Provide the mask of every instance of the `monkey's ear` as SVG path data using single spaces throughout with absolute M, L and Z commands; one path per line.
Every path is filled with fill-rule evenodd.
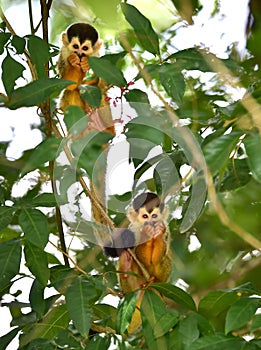
M 134 209 L 133 207 L 130 207 L 127 212 L 127 216 L 128 218 L 132 223 L 136 221 L 138 214 Z
M 93 47 L 93 54 L 98 54 L 99 51 L 103 44 L 103 41 L 100 39 L 99 38 Z
M 65 31 L 62 35 L 62 41 L 63 45 L 67 46 L 69 43 L 68 37 L 66 32 Z

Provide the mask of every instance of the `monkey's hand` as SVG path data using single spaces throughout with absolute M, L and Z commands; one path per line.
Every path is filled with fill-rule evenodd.
M 154 226 L 150 225 L 151 224 L 147 224 L 143 226 L 142 225 L 141 234 L 142 241 L 146 241 L 149 240 L 154 237 L 155 233 L 155 229 Z
M 154 236 L 152 237 L 156 238 L 163 235 L 166 231 L 166 227 L 162 221 L 160 221 L 156 223 L 155 225 Z
M 67 58 L 69 64 L 74 67 L 79 69 L 80 67 L 80 59 L 77 54 L 73 53 Z
M 88 61 L 88 58 L 85 56 L 81 58 L 80 63 L 81 68 L 84 73 L 86 73 L 90 68 Z

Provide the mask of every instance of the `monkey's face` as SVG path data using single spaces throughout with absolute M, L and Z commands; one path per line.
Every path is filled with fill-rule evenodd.
M 141 207 L 138 212 L 138 216 L 137 219 L 140 224 L 145 225 L 153 225 L 157 222 L 162 220 L 162 214 L 159 208 L 158 207 L 152 208 L 154 209 L 150 212 L 147 211 L 145 207 Z
M 77 54 L 79 58 L 81 58 L 85 56 L 90 56 L 93 52 L 93 48 L 91 40 L 87 39 L 81 43 L 78 37 L 73 37 L 71 41 L 68 46 L 69 50 L 73 53 Z

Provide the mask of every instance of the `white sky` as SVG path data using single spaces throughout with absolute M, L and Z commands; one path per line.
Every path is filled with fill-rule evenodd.
M 173 43 L 178 49 L 182 49 L 193 46 L 196 44 L 205 46 L 221 57 L 225 57 L 225 53 L 228 46 L 233 42 L 237 42 L 240 49 L 244 49 L 245 39 L 244 33 L 248 0 L 221 0 L 221 12 L 224 16 L 220 15 L 213 18 L 209 19 L 211 13 L 213 9 L 213 1 L 209 0 L 202 0 L 204 11 L 197 16 L 194 27 L 180 27 Z M 12 159 L 19 158 L 23 150 L 35 147 L 41 140 L 41 135 L 39 131 L 30 127 L 33 125 L 38 125 L 39 121 L 39 117 L 35 114 L 35 109 L 22 108 L 15 111 L 11 111 L 2 108 L 0 114 L 0 141 L 12 141 L 8 149 L 8 156 Z M 21 17 L 21 13 L 25 13 L 27 19 L 27 11 L 21 10 L 21 5 L 17 5 L 9 10 L 6 14 L 10 21 L 15 18 L 20 18 L 21 20 L 12 23 L 19 36 L 27 35 L 29 31 Z M 11 319 L 7 308 L 1 308 L 0 327 L 0 336 L 6 333 L 10 330 L 9 325 Z M 28 300 L 28 294 L 23 293 L 18 299 L 24 301 Z M 13 343 L 6 349 L 11 350 L 17 349 L 16 343 Z M 0 82 L 0 92 L 4 91 Z

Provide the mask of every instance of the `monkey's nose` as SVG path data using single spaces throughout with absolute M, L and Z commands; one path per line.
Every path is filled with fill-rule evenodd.
M 82 59 L 80 58 L 87 56 L 83 53 L 81 53 L 78 55 L 80 59 Z

